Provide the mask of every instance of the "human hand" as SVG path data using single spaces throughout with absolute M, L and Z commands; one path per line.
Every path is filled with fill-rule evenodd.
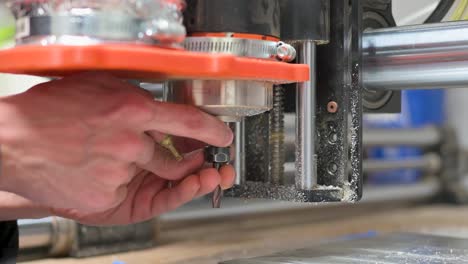
M 141 171 L 128 186 L 128 193 L 124 201 L 117 206 L 103 212 L 91 213 L 84 213 L 80 210 L 68 209 L 51 209 L 51 214 L 75 220 L 83 224 L 92 225 L 124 225 L 148 220 L 163 213 L 171 211 L 184 204 L 194 199 L 210 193 L 219 185 L 224 189 L 230 188 L 233 183 L 235 174 L 232 166 L 225 166 L 220 169 L 220 177 L 215 169 L 206 169 L 191 175 L 178 182 L 173 182 L 172 188 L 168 185 L 168 181 L 149 172 L 145 171 Z
M 60 213 L 78 216 L 88 216 L 98 214 L 118 215 L 119 220 L 125 218 L 125 212 L 134 212 L 124 220 L 90 221 L 107 223 L 126 222 L 144 219 L 174 208 L 200 195 L 209 193 L 221 182 L 227 187 L 232 184 L 234 173 L 232 167 L 226 166 L 220 173 L 212 169 L 201 169 L 203 164 L 203 153 L 198 151 L 188 154 L 182 162 L 175 162 L 167 151 L 155 143 L 155 138 L 168 134 L 193 139 L 217 146 L 227 146 L 231 144 L 233 136 L 228 127 L 217 119 L 190 106 L 156 102 L 144 91 L 105 74 L 86 73 L 39 85 L 22 94 L 0 100 L 0 139 L 2 155 L 2 173 L 0 177 L 0 189 L 17 194 Z M 173 188 L 167 188 L 167 181 L 178 182 Z

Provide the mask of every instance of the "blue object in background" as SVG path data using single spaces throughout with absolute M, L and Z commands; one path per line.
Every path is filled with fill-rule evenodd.
M 430 125 L 442 126 L 445 122 L 445 92 L 442 90 L 412 90 L 402 92 L 402 114 L 368 115 L 365 119 L 365 124 L 367 127 L 388 128 L 413 128 L 422 127 Z M 423 171 L 412 169 L 398 169 L 394 170 L 369 174 L 369 183 L 381 185 L 384 184 L 405 184 L 418 182 L 423 175 Z M 423 154 L 421 149 L 409 147 L 400 147 L 382 147 L 372 148 L 368 150 L 369 158 L 375 159 L 394 160 L 400 160 L 408 158 L 420 157 Z
M 378 234 L 378 232 L 373 230 L 371 230 L 365 233 L 352 234 L 344 236 L 339 238 L 339 240 L 343 241 L 354 240 L 369 238 L 372 238 L 377 236 Z

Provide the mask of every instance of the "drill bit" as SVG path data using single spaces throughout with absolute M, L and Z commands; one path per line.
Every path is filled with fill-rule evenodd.
M 230 148 L 228 147 L 223 148 L 221 147 L 216 147 L 210 146 L 205 149 L 205 153 L 206 161 L 210 163 L 212 163 L 213 167 L 219 171 L 219 170 L 224 164 L 228 164 L 230 161 Z M 218 186 L 213 193 L 212 200 L 212 207 L 215 208 L 220 208 L 221 206 L 221 201 L 223 193 L 221 186 Z
M 221 187 L 222 186 L 218 186 L 213 193 L 212 200 L 212 207 L 216 209 L 222 208 L 221 207 L 221 200 L 223 195 L 223 191 Z
M 166 135 L 163 139 L 163 140 L 159 142 L 160 145 L 166 149 L 171 152 L 171 153 L 178 162 L 179 160 L 179 162 L 183 160 L 183 157 L 175 147 L 171 136 L 170 135 Z
M 212 195 L 212 207 L 215 208 L 221 208 L 221 200 L 223 195 L 223 191 L 221 185 L 218 185 L 216 189 L 214 191 Z M 213 166 L 213 168 L 217 169 L 219 171 L 221 164 L 219 163 L 214 163 Z

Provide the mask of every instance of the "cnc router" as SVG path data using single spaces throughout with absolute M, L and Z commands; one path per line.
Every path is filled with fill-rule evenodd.
M 0 72 L 58 77 L 81 71 L 109 71 L 123 78 L 147 82 L 165 82 L 164 100 L 197 106 L 232 126 L 236 135 L 234 164 L 237 170 L 236 186 L 223 195 L 232 197 L 265 198 L 304 202 L 357 202 L 362 195 L 362 112 L 399 112 L 400 89 L 413 88 L 455 87 L 467 84 L 465 38 L 468 24 L 464 22 L 433 24 L 408 27 L 396 27 L 391 12 L 391 1 L 379 0 L 354 1 L 328 0 L 117 0 L 94 1 L 88 0 L 65 1 L 5 0 L 17 19 L 16 47 L 0 52 Z M 296 117 L 296 171 L 294 179 L 284 175 L 284 110 L 292 109 Z M 227 149 L 209 148 L 206 159 L 216 167 L 231 160 Z M 220 191 L 216 190 L 215 201 L 219 204 Z
M 363 196 L 362 157 L 363 113 L 394 113 L 400 111 L 400 90 L 411 88 L 447 88 L 468 86 L 468 22 L 457 22 L 395 27 L 390 0 L 102 0 L 3 0 L 15 15 L 17 26 L 16 47 L 0 51 L 0 72 L 60 77 L 83 71 L 106 71 L 128 80 L 149 83 L 164 83 L 164 100 L 195 106 L 227 123 L 235 131 L 234 158 L 229 157 L 229 149 L 207 148 L 207 161 L 217 168 L 220 164 L 232 162 L 238 171 L 235 186 L 223 194 L 228 197 L 262 198 L 301 202 L 356 202 Z M 295 117 L 295 176 L 291 177 L 284 173 L 286 147 L 284 117 L 286 112 L 293 112 Z M 214 196 L 214 206 L 219 207 L 221 193 L 218 189 Z
M 361 195 L 360 156 L 361 106 L 360 47 L 362 3 L 337 1 L 332 7 L 328 1 L 279 1 L 275 0 L 209 1 L 157 0 L 137 1 L 14 1 L 5 1 L 17 18 L 17 47 L 1 52 L 0 71 L 12 73 L 34 74 L 57 77 L 79 71 L 92 70 L 110 71 L 124 78 L 148 82 L 166 81 L 165 100 L 193 105 L 231 124 L 236 132 L 235 162 L 238 173 L 236 185 L 226 196 L 257 198 L 271 198 L 305 202 L 330 201 L 358 201 Z M 295 93 L 297 98 L 297 175 L 292 181 L 283 177 L 283 114 L 286 94 Z M 226 149 L 213 148 L 207 151 L 207 159 L 215 165 L 229 162 Z M 320 67 L 324 70 L 324 79 L 318 79 Z M 321 45 L 324 62 L 316 51 Z M 330 22 L 330 14 L 340 21 Z M 324 89 L 318 89 L 322 81 Z

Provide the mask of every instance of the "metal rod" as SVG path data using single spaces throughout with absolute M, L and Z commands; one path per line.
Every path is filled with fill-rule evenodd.
M 115 252 L 116 249 L 123 251 L 133 249 L 146 248 L 153 244 L 156 232 L 156 222 L 152 221 L 148 221 L 136 224 L 126 226 L 104 227 L 94 227 L 81 225 L 71 220 L 55 217 L 51 217 L 38 220 L 19 220 L 20 247 L 19 256 L 21 260 L 27 260 L 45 257 L 74 256 L 78 257 L 102 254 Z
M 397 90 L 404 89 L 461 88 L 468 88 L 468 22 L 448 22 L 442 23 L 371 30 L 364 33 L 363 38 L 363 84 L 368 89 L 390 89 Z
M 311 190 L 317 183 L 317 175 L 315 151 L 315 132 L 316 92 L 316 43 L 312 41 L 304 41 L 299 44 L 297 49 L 298 53 L 298 63 L 310 65 L 310 81 L 306 82 L 298 83 L 297 88 L 297 104 L 296 127 L 296 145 L 298 149 L 296 156 L 296 178 L 295 176 L 296 187 L 305 190 Z
M 19 245 L 22 250 L 28 249 L 43 248 L 48 248 L 52 246 L 53 240 L 53 227 L 51 218 L 44 218 L 46 219 L 32 220 L 19 220 L 19 233 L 21 238 L 19 242 Z
M 285 140 L 284 144 L 285 158 L 285 162 L 293 162 L 295 161 L 296 149 L 296 136 L 295 127 L 296 127 L 295 123 L 296 118 L 295 114 L 286 113 L 285 116 L 284 120 L 285 124 Z
M 436 154 L 426 154 L 420 158 L 410 158 L 402 160 L 363 160 L 363 170 L 365 173 L 369 173 L 386 171 L 400 169 L 417 169 L 422 170 L 427 173 L 432 174 L 440 172 L 442 166 L 442 162 L 440 156 Z
M 19 220 L 19 236 L 20 234 L 19 246 L 20 250 L 19 255 L 22 258 L 28 259 L 30 257 L 36 258 L 45 257 L 53 257 L 66 255 L 70 252 L 75 236 L 75 231 L 76 225 L 73 221 L 57 217 L 49 217 L 44 219 L 32 220 Z
M 236 172 L 235 185 L 242 185 L 245 181 L 245 121 L 243 120 L 240 122 L 234 123 L 233 129 L 235 133 L 235 148 L 234 167 Z
M 424 147 L 422 148 L 432 147 L 437 145 L 441 143 L 442 137 L 441 130 L 436 127 L 432 126 L 420 128 L 389 129 L 365 129 L 363 135 L 363 143 L 366 147 L 381 146 L 401 146 Z

